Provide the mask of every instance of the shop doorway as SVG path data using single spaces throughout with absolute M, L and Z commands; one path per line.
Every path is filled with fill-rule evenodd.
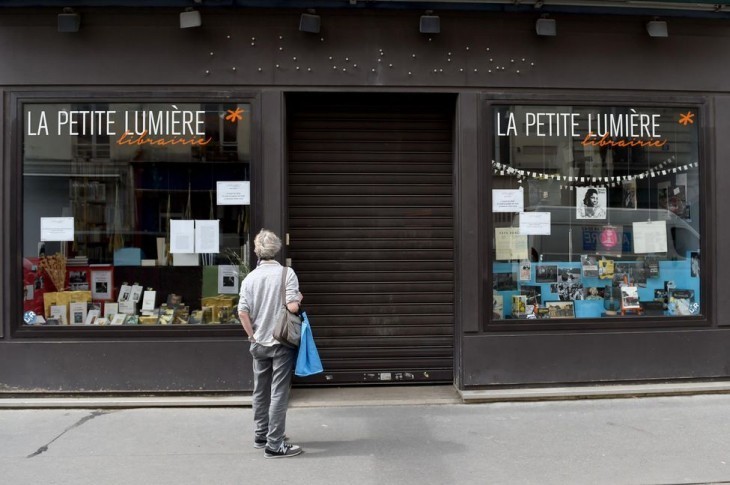
M 433 383 L 453 383 L 454 329 L 453 152 L 455 96 L 447 95 L 348 93 L 295 93 L 287 96 L 288 258 L 299 277 L 306 311 L 310 314 L 325 372 L 304 382 L 319 385 Z

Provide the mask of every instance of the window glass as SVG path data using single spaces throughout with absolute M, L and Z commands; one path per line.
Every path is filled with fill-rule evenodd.
M 251 124 L 249 104 L 188 103 L 81 103 L 25 104 L 24 109 L 22 149 L 23 175 L 23 262 L 24 308 L 23 325 L 97 328 L 103 326 L 239 324 L 235 310 L 240 282 L 249 270 Z
M 500 106 L 493 109 L 492 208 L 492 324 L 497 320 L 636 318 L 678 317 L 700 314 L 700 170 L 697 109 L 691 108 L 556 106 Z

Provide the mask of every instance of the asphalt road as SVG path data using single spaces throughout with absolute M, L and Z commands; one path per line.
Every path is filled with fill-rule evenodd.
M 482 404 L 294 408 L 289 411 L 287 434 L 305 449 L 303 456 L 272 460 L 263 458 L 263 451 L 252 448 L 252 413 L 250 408 L 164 408 L 116 410 L 0 410 L 0 484 L 136 484 L 338 484 L 661 484 L 730 482 L 730 394 L 675 397 Z

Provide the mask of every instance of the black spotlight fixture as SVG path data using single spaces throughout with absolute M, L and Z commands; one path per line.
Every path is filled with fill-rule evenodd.
M 301 14 L 299 26 L 299 30 L 303 32 L 313 33 L 317 34 L 320 33 L 321 19 L 319 15 L 318 16 L 312 8 L 305 13 Z
M 72 8 L 68 7 L 63 9 L 63 13 L 58 14 L 58 27 L 57 25 L 58 32 L 69 33 L 78 32 L 80 28 L 81 23 L 81 19 L 79 14 L 75 12 Z
M 433 15 L 433 11 L 428 10 L 425 14 L 420 17 L 419 29 L 420 33 L 429 34 L 436 34 L 440 33 L 440 17 L 437 15 Z

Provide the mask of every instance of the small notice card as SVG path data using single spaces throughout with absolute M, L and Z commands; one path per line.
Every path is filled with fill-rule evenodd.
M 522 212 L 519 216 L 519 233 L 525 235 L 551 235 L 551 212 Z
M 195 233 L 195 226 L 193 220 L 170 220 L 170 253 L 195 253 Z
M 74 241 L 74 217 L 41 217 L 40 222 L 40 229 L 41 241 Z
M 493 189 L 492 212 L 522 212 L 524 209 L 524 202 L 523 190 L 521 189 Z
M 250 181 L 217 181 L 217 205 L 250 205 Z
M 638 254 L 645 253 L 663 253 L 667 252 L 666 221 L 653 221 L 649 222 L 633 222 L 634 252 Z
M 527 242 L 527 236 L 520 235 L 517 228 L 495 228 L 495 247 L 497 260 L 521 260 L 528 259 Z

